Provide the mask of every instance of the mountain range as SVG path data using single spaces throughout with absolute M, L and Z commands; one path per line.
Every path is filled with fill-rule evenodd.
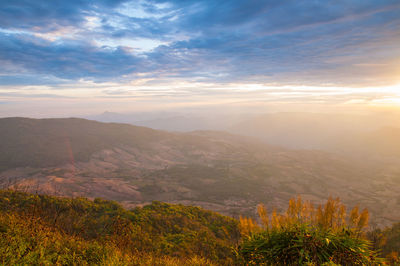
M 348 156 L 316 150 L 295 150 L 267 144 L 257 139 L 219 131 L 170 132 L 119 123 L 104 123 L 76 118 L 54 119 L 1 118 L 0 124 L 0 180 L 3 188 L 11 187 L 17 189 L 71 197 L 105 198 L 118 201 L 128 208 L 148 204 L 153 200 L 199 206 L 236 217 L 240 215 L 254 216 L 256 205 L 260 203 L 283 210 L 291 197 L 300 194 L 304 199 L 319 203 L 330 196 L 338 197 L 349 206 L 367 207 L 371 211 L 373 223 L 379 226 L 390 224 L 400 219 L 400 189 L 398 185 L 400 178 L 399 159 L 394 155 L 384 162 L 355 156 Z M 390 132 L 391 141 L 399 136 L 398 131 L 394 130 Z

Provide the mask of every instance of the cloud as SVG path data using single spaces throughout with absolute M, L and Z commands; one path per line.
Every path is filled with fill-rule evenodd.
M 10 73 L 6 74 L 0 75 L 0 82 L 1 86 L 20 85 L 20 86 L 33 85 L 46 85 L 56 87 L 60 84 L 64 84 L 65 80 L 47 76 L 46 75 L 30 74 L 15 74 Z
M 96 1 L 74 0 L 68 1 L 17 0 L 0 3 L 0 62 L 4 67 L 0 71 L 0 85 L 17 84 L 56 84 L 81 80 L 127 82 L 140 78 L 138 74 L 144 74 L 149 78 L 148 85 L 165 80 L 184 80 L 194 82 L 223 83 L 265 83 L 356 86 L 389 84 L 400 80 L 396 66 L 400 61 L 400 4 L 397 0 L 379 1 L 366 0 L 312 1 L 261 1 L 249 0 L 216 1 L 142 0 L 138 1 L 120 0 L 114 1 L 108 0 Z
M 65 99 L 72 98 L 67 96 L 52 94 L 45 94 L 27 93 L 9 92 L 5 92 L 7 93 L 0 92 L 0 96 L 14 99 L 23 98 L 33 98 L 31 99 L 38 98 L 46 98 L 61 99 Z
M 65 79 L 79 79 L 83 78 L 101 80 L 121 76 L 136 71 L 141 61 L 141 59 L 131 54 L 123 47 L 119 47 L 115 49 L 99 48 L 83 42 L 70 42 L 54 44 L 48 41 L 39 38 L 22 35 L 18 35 L 0 34 L 0 61 L 10 62 L 15 66 L 33 73 L 43 74 Z
M 11 29 L 32 29 L 38 31 L 54 30 L 56 28 L 72 25 L 78 25 L 85 21 L 85 17 L 96 12 L 104 12 L 109 9 L 115 7 L 124 2 L 124 0 L 100 0 L 95 2 L 86 0 L 68 0 L 70 1 L 56 0 L 51 1 L 41 0 L 34 1 L 26 0 L 13 0 L 6 3 L 3 0 L 0 7 L 0 27 Z

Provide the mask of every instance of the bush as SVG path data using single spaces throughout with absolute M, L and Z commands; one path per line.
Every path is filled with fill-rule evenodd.
M 317 229 L 300 223 L 297 228 L 295 227 L 278 230 L 264 231 L 252 234 L 243 241 L 240 250 L 241 254 L 246 262 L 251 265 L 300 265 L 311 264 L 320 265 L 330 262 L 343 265 L 368 265 L 377 262 L 375 255 L 370 249 L 370 245 L 368 241 L 360 238 L 353 237 L 350 232 L 344 231 L 341 233 L 334 233 L 330 231 Z
M 377 251 L 382 256 L 386 258 L 391 265 L 400 265 L 400 223 L 396 223 L 389 227 L 382 229 L 376 229 L 368 233 L 368 237 L 373 244 L 373 249 Z
M 300 198 L 290 200 L 287 212 L 279 215 L 274 210 L 271 216 L 268 216 L 265 207 L 260 205 L 258 209 L 261 222 L 261 226 L 251 219 L 247 218 L 241 218 L 240 223 L 243 235 L 243 239 L 238 252 L 244 263 L 251 265 L 321 265 L 325 264 L 358 265 L 371 265 L 382 261 L 371 248 L 371 243 L 364 238 L 364 231 L 368 223 L 368 213 L 367 209 L 359 213 L 358 207 L 354 208 L 346 220 L 346 207 L 337 200 L 329 199 L 325 205 L 316 208 L 309 202 L 304 202 Z

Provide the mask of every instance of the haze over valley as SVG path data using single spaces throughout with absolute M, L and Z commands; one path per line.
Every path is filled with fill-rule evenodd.
M 350 206 L 360 205 L 369 207 L 375 224 L 379 226 L 387 225 L 399 219 L 398 207 L 400 200 L 398 183 L 400 175 L 399 160 L 400 150 L 392 146 L 389 154 L 376 156 L 376 147 L 384 147 L 385 139 L 380 143 L 374 142 L 364 147 L 372 156 L 348 156 L 316 150 L 295 150 L 267 144 L 257 139 L 218 131 L 194 131 L 186 133 L 170 132 L 118 123 L 103 123 L 81 119 L 47 119 L 3 118 L 0 122 L 2 144 L 0 148 L 9 152 L 1 154 L 1 179 L 4 187 L 12 187 L 49 194 L 73 197 L 83 196 L 91 198 L 101 197 L 119 201 L 129 207 L 146 204 L 154 200 L 200 206 L 232 216 L 246 215 L 255 216 L 255 206 L 261 202 L 283 209 L 290 198 L 298 194 L 314 202 L 321 202 L 330 196 L 339 197 Z M 399 138 L 400 134 L 394 131 L 390 137 Z
M 275 1 L 222 0 L 81 0 L 77 1 L 45 0 L 0 1 L 0 262 L 5 265 L 239 265 L 400 265 L 400 0 Z

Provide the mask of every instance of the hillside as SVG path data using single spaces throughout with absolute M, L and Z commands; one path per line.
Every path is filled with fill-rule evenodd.
M 7 151 L 0 154 L 0 170 L 18 167 L 40 167 L 53 166 L 70 162 L 71 160 L 82 161 L 88 161 L 93 153 L 108 149 L 126 145 L 142 149 L 146 149 L 149 143 L 153 142 L 158 139 L 169 137 L 168 133 L 161 132 L 146 128 L 114 123 L 107 124 L 81 119 L 74 118 L 66 119 L 38 119 L 16 118 L 2 118 L 0 121 L 0 150 Z
M 398 144 L 400 139 L 399 118 L 393 114 L 377 115 L 333 114 L 311 113 L 292 113 L 276 113 L 260 115 L 246 119 L 229 128 L 229 132 L 255 137 L 268 143 L 278 145 L 289 148 L 304 149 L 315 149 L 338 153 L 344 155 L 377 159 L 384 161 L 381 157 L 400 157 L 400 147 Z
M 372 131 L 367 134 L 358 137 L 356 141 L 351 141 L 349 139 L 347 143 L 349 148 L 357 152 L 362 153 L 373 153 L 374 156 L 382 158 L 389 157 L 400 158 L 400 128 L 396 127 L 384 127 L 377 130 Z
M 4 265 L 20 264 L 103 265 L 210 265 L 214 264 L 223 265 L 230 265 L 234 258 L 233 248 L 237 245 L 240 238 L 237 220 L 195 207 L 154 202 L 144 208 L 139 207 L 129 211 L 121 207 L 118 203 L 99 199 L 92 201 L 82 198 L 70 199 L 0 190 L 0 259 Z
M 320 214 L 304 211 L 314 207 L 300 198 L 290 200 L 286 211 L 269 215 L 264 207 L 257 207 L 261 219 L 259 223 L 249 218 L 234 219 L 197 207 L 154 202 L 148 205 L 127 210 L 116 202 L 98 198 L 91 200 L 84 198 L 66 198 L 50 196 L 42 194 L 32 194 L 8 190 L 0 190 L 0 259 L 4 265 L 32 264 L 37 265 L 179 265 L 254 265 L 258 262 L 265 263 L 273 261 L 279 264 L 286 262 L 291 265 L 310 265 L 306 262 L 333 262 L 346 264 L 365 265 L 357 262 L 383 261 L 378 257 L 384 254 L 392 263 L 399 260 L 394 256 L 400 250 L 396 242 L 399 236 L 398 224 L 383 231 L 377 230 L 369 232 L 371 243 L 364 237 L 365 227 L 368 222 L 368 211 L 364 210 L 356 214 L 348 209 L 348 218 L 343 220 L 346 215 L 341 211 L 343 206 L 339 200 L 330 199 L 325 203 Z M 315 224 L 303 223 L 304 219 L 311 219 Z M 280 219 L 274 220 L 274 215 Z
M 287 201 L 296 194 L 302 194 L 303 198 L 318 202 L 325 199 L 330 195 L 339 197 L 348 205 L 353 206 L 357 204 L 368 206 L 372 213 L 372 220 L 379 225 L 388 225 L 400 218 L 398 209 L 400 189 L 397 184 L 399 168 L 382 166 L 318 151 L 290 150 L 271 146 L 255 140 L 222 132 L 199 131 L 188 133 L 170 133 L 130 125 L 110 123 L 102 123 L 81 119 L 43 119 L 8 118 L 0 120 L 0 145 L 2 152 L 0 178 L 2 187 L 11 187 L 29 191 L 39 191 L 44 193 L 74 197 L 81 196 L 92 198 L 100 197 L 121 202 L 125 207 L 133 207 L 149 203 L 154 200 L 200 206 L 236 217 L 240 215 L 254 215 L 256 205 L 261 202 L 283 209 Z

